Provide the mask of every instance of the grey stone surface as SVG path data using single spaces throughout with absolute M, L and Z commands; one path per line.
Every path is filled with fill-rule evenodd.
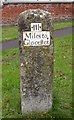
M 51 43 L 50 46 L 24 46 L 22 33 L 26 31 L 31 31 L 31 23 L 42 23 L 42 31 L 50 31 L 51 35 L 51 36 L 52 39 L 52 34 L 53 29 L 52 24 L 52 17 L 50 13 L 49 12 L 38 9 L 36 10 L 29 10 L 25 11 L 20 14 L 18 22 L 19 36 L 19 40 L 20 58 L 20 64 L 21 78 L 20 82 L 21 81 L 20 85 L 21 87 L 21 101 L 22 113 L 37 112 L 49 111 L 52 106 L 52 92 L 53 74 L 53 38 L 52 40 L 51 38 Z

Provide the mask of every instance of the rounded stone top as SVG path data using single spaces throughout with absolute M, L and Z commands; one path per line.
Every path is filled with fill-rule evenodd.
M 31 9 L 27 10 L 23 11 L 25 12 L 20 13 L 20 16 L 24 15 L 22 16 L 26 15 L 27 16 L 31 15 L 38 16 L 39 15 L 41 17 L 45 17 L 46 15 L 51 16 L 51 13 L 47 11 L 45 11 L 41 9 Z
M 31 22 L 32 23 L 42 23 L 43 27 L 43 30 L 49 30 L 49 26 L 51 26 L 52 20 L 52 16 L 50 12 L 42 10 L 43 9 L 28 9 L 30 10 L 26 10 L 19 15 L 18 23 L 19 29 L 19 31 L 23 31 L 24 30 L 29 31 L 30 29 Z

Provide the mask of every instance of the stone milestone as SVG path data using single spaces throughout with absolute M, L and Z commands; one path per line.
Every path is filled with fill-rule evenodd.
M 39 112 L 45 112 L 49 110 L 52 106 L 52 93 L 53 75 L 53 46 L 52 31 L 53 33 L 52 18 L 51 13 L 48 12 L 43 10 L 37 9 L 35 10 L 27 10 L 23 12 L 19 15 L 18 23 L 19 37 L 19 41 L 20 59 L 20 72 L 21 78 L 20 76 L 21 101 L 21 105 L 22 113 Z

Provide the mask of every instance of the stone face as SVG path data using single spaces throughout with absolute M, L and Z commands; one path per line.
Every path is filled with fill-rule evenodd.
M 51 44 L 48 46 L 24 46 L 23 39 L 23 32 L 27 31 L 31 31 L 31 23 L 42 23 L 42 31 L 50 31 L 51 37 L 52 38 L 52 34 L 53 29 L 52 24 L 52 17 L 50 13 L 49 12 L 38 9 L 36 10 L 29 10 L 25 11 L 20 14 L 18 22 L 19 35 L 19 39 L 20 57 L 20 64 L 21 78 L 20 82 L 21 81 L 20 85 L 21 87 L 21 101 L 22 113 L 33 112 L 33 111 L 37 112 L 48 111 L 52 106 L 52 91 L 53 73 L 53 38 L 52 40 L 51 38 Z

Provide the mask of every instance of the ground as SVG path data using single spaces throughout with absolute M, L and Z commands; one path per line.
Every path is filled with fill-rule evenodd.
M 20 89 L 20 70 L 19 49 L 17 48 L 3 51 L 1 52 L 0 50 L 0 74 L 2 74 L 2 105 L 3 118 L 23 118 L 23 117 L 29 120 L 33 119 L 34 118 L 35 120 L 39 120 L 39 118 L 71 118 L 72 116 L 71 112 L 72 110 L 72 40 L 74 37 L 74 35 L 70 34 L 71 35 L 64 36 L 54 39 L 54 73 L 53 90 L 53 105 L 51 111 L 46 112 L 42 113 L 32 113 L 29 115 L 22 115 L 21 112 L 21 106 Z M 3 39 L 1 40 L 5 41 L 18 38 L 18 35 L 17 26 L 13 27 L 4 27 L 3 30 Z M 64 23 L 56 23 L 54 26 L 55 30 L 58 29 L 72 26 L 72 22 L 66 22 Z M 3 66 L 1 68 L 1 58 L 2 60 L 2 64 Z M 0 81 L 0 87 L 1 85 L 1 83 Z M 0 88 L 0 92 L 1 91 L 1 87 Z M 1 106 L 1 101 L 0 103 Z M 0 93 L 1 96 L 1 92 Z M 1 72 L 2 70 L 2 73 Z M 1 100 L 1 97 L 0 99 Z
M 2 58 L 3 63 L 3 67 L 2 71 L 3 75 L 2 86 L 2 94 L 3 100 L 2 98 L 3 106 L 3 117 L 6 118 L 14 118 L 12 117 L 19 118 L 23 118 L 23 117 L 30 120 L 33 118 L 36 120 L 39 120 L 39 118 L 70 118 L 72 117 L 71 113 L 72 107 L 72 35 L 67 35 L 69 36 L 65 36 L 58 38 L 57 37 L 54 41 L 54 74 L 53 91 L 53 105 L 51 111 L 50 111 L 43 113 L 32 113 L 29 115 L 22 115 L 21 113 L 21 109 L 20 88 L 20 69 L 19 50 L 18 48 L 14 49 L 8 50 L 3 51 L 3 60 Z

